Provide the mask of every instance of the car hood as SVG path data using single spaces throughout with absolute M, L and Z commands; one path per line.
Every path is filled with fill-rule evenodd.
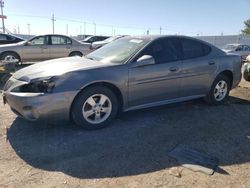
M 228 53 L 234 52 L 234 50 L 221 49 L 225 52 Z
M 91 69 L 96 68 L 110 66 L 114 64 L 110 63 L 104 63 L 97 61 L 95 61 L 81 57 L 75 56 L 74 57 L 70 57 L 57 59 L 46 61 L 39 63 L 34 64 L 20 70 L 13 74 L 13 78 L 14 78 L 18 80 L 29 82 L 30 80 L 49 77 L 58 76 L 64 74 L 68 72 L 83 70 Z
M 23 42 L 9 44 L 4 44 L 0 46 L 0 48 L 7 47 L 20 46 L 24 45 L 24 41 L 21 41 Z

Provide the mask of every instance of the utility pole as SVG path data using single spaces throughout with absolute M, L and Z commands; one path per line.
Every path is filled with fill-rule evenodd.
M 28 35 L 30 35 L 30 24 L 27 24 L 28 28 Z
M 160 25 L 160 36 L 162 33 L 162 27 Z
M 86 22 L 84 22 L 84 35 L 86 35 Z
M 66 24 L 66 35 L 68 35 L 68 24 Z
M 2 0 L 0 0 L 1 13 L 2 23 L 3 33 L 5 33 L 5 30 L 4 19 L 6 19 L 6 16 L 3 15 L 3 13 L 4 1 Z
M 57 20 L 54 18 L 54 14 L 52 14 L 52 20 L 51 18 L 52 22 L 53 32 L 54 35 L 54 22 Z
M 96 23 L 92 23 L 94 24 L 94 35 L 96 35 Z

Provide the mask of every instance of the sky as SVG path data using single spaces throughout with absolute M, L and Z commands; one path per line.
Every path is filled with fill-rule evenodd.
M 197 35 L 203 36 L 210 35 L 228 35 L 239 34 L 244 27 L 244 21 L 250 18 L 250 0 L 165 0 L 87 0 L 4 0 L 4 15 L 8 16 L 5 21 L 5 25 L 7 29 L 14 33 L 27 34 L 29 33 L 34 35 L 51 33 L 53 32 L 51 19 L 53 13 L 55 17 L 55 33 L 60 34 L 76 35 L 81 34 L 114 35 L 120 34 L 137 35 L 146 34 L 148 29 L 149 34 L 176 34 L 196 36 Z

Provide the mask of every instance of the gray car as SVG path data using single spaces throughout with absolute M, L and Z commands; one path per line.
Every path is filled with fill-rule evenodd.
M 6 84 L 3 91 L 4 101 L 8 103 L 13 111 L 20 116 L 30 120 L 50 119 L 65 120 L 72 119 L 76 124 L 81 126 L 86 129 L 96 129 L 101 128 L 109 124 L 116 116 L 119 111 L 126 111 L 150 107 L 200 98 L 205 98 L 208 103 L 217 105 L 223 103 L 228 97 L 229 91 L 238 85 L 241 79 L 241 60 L 239 55 L 229 55 L 217 48 L 209 44 L 193 38 L 181 36 L 142 36 L 140 37 L 125 37 L 117 40 L 91 53 L 85 57 L 72 57 L 52 60 L 36 64 L 20 70 L 13 75 Z
M 62 35 L 41 35 L 33 38 L 27 41 L 20 42 L 15 44 L 1 45 L 0 48 L 0 56 L 1 60 L 13 59 L 17 59 L 21 62 L 30 61 L 41 61 L 46 60 L 63 57 L 73 56 L 77 55 L 80 56 L 85 55 L 90 52 L 90 45 L 79 42 L 69 37 Z

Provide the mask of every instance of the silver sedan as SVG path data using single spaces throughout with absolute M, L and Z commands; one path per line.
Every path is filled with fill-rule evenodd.
M 52 60 L 36 64 L 20 70 L 13 75 L 5 85 L 3 93 L 5 103 L 8 103 L 13 111 L 20 116 L 32 121 L 42 119 L 58 119 L 67 120 L 72 119 L 76 124 L 81 126 L 86 129 L 94 129 L 101 128 L 108 125 L 115 117 L 119 111 L 127 111 L 189 100 L 199 98 L 204 98 L 208 103 L 218 105 L 226 101 L 230 90 L 238 85 L 241 79 L 241 69 L 242 63 L 239 55 L 227 54 L 221 50 L 209 44 L 193 38 L 181 36 L 143 36 L 139 37 L 125 37 L 108 44 L 84 57 L 72 57 Z
M 20 42 L 15 44 L 1 45 L 0 48 L 0 56 L 1 60 L 16 59 L 20 61 L 20 62 L 31 61 L 31 62 L 36 61 L 48 60 L 51 59 L 65 57 L 79 55 L 77 56 L 87 55 L 90 51 L 90 45 L 86 44 L 82 44 L 82 43 L 71 38 L 63 35 L 41 35 L 33 38 L 27 41 Z

